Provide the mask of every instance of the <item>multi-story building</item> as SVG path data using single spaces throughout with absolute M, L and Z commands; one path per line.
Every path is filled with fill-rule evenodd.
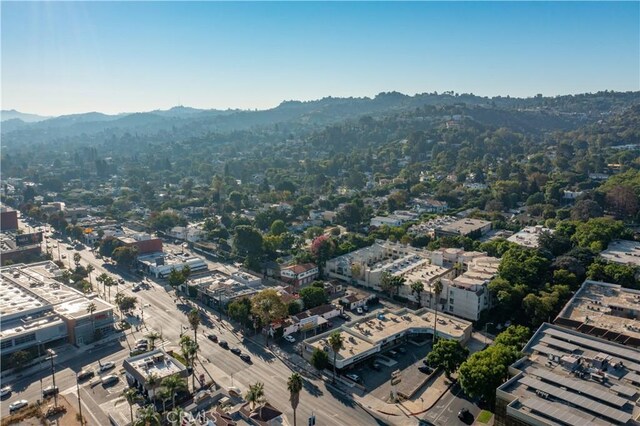
M 165 278 L 170 274 L 172 270 L 180 271 L 188 266 L 192 272 L 204 271 L 208 269 L 207 263 L 202 259 L 198 257 L 184 254 L 175 254 L 169 253 L 156 252 L 136 257 L 142 270 L 153 275 L 157 278 Z
M 310 283 L 319 277 L 319 270 L 318 266 L 312 263 L 306 263 L 304 264 L 297 264 L 286 267 L 280 269 L 280 275 L 282 280 L 296 287 L 299 287 Z
M 544 323 L 522 350 L 525 356 L 509 367 L 510 379 L 496 390 L 495 426 L 586 425 L 606 426 L 615 425 L 637 425 L 640 408 L 637 403 L 640 393 L 640 350 L 628 347 L 562 327 Z
M 188 377 L 188 370 L 183 364 L 161 349 L 157 349 L 128 358 L 123 361 L 123 366 L 128 381 L 138 388 L 142 393 L 152 399 L 160 387 L 160 382 L 167 377 L 176 376 L 185 378 Z M 149 383 L 149 377 L 153 375 L 157 380 L 153 383 Z
M 616 284 L 586 280 L 554 320 L 555 324 L 574 329 L 581 332 L 632 347 L 640 348 L 640 291 L 626 288 Z
M 19 264 L 0 268 L 0 307 L 1 323 L 0 344 L 3 356 L 19 350 L 41 349 L 47 346 L 51 346 L 64 342 L 79 345 L 90 343 L 115 332 L 114 323 L 113 306 L 98 298 L 86 295 L 55 280 L 61 275 L 61 270 L 52 262 L 47 261 L 27 265 Z M 90 313 L 90 304 L 95 309 Z
M 17 211 L 9 207 L 0 204 L 0 231 L 14 230 L 18 229 L 18 220 Z
M 493 224 L 489 221 L 479 219 L 463 218 L 449 223 L 438 226 L 435 229 L 435 233 L 436 237 L 457 236 L 464 236 L 474 238 L 480 237 L 490 231 Z
M 509 241 L 524 247 L 531 248 L 539 248 L 539 236 L 546 232 L 553 234 L 554 230 L 544 227 L 541 225 L 537 225 L 535 226 L 530 226 L 523 229 L 507 238 L 507 241 Z

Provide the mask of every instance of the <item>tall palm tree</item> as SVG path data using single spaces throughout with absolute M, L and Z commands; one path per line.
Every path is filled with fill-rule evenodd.
M 133 415 L 133 404 L 143 399 L 136 388 L 128 388 L 123 391 L 122 395 L 130 406 L 130 410 L 131 422 L 135 421 L 134 420 Z
M 172 375 L 163 379 L 161 383 L 164 388 L 171 394 L 172 398 L 172 407 L 175 407 L 175 398 L 176 392 L 182 390 L 186 390 L 187 386 L 185 380 L 181 377 L 177 375 Z
M 333 352 L 333 383 L 335 383 L 336 375 L 336 363 L 337 355 L 340 350 L 344 348 L 344 338 L 340 331 L 335 331 L 328 337 L 328 342 Z
M 188 321 L 190 325 L 194 332 L 194 340 L 197 344 L 197 330 L 201 322 L 200 314 L 198 310 L 194 307 L 188 314 Z
M 192 378 L 192 387 L 195 393 L 195 372 L 194 365 L 196 356 L 199 349 L 199 345 L 188 336 L 184 335 L 180 341 L 181 352 L 186 361 L 190 365 L 192 370 L 191 374 Z
M 91 273 L 96 269 L 90 264 L 88 265 L 87 265 L 86 269 L 89 280 L 89 282 L 91 286 L 91 292 L 93 292 L 93 286 L 91 277 Z
M 144 337 L 149 340 L 151 348 L 151 350 L 155 349 L 155 342 L 162 337 L 160 333 L 154 330 L 153 330 L 144 336 Z
M 147 391 L 152 393 L 151 400 L 155 400 L 156 398 L 156 394 L 155 389 L 159 384 L 160 386 L 161 381 L 158 375 L 154 373 L 151 373 L 146 376 L 145 381 L 145 385 L 147 389 Z
M 296 426 L 296 413 L 297 407 L 299 403 L 300 393 L 302 389 L 303 385 L 303 380 L 299 373 L 293 373 L 289 378 L 287 382 L 287 387 L 290 394 L 290 399 L 291 405 L 293 409 L 293 420 L 294 426 Z
M 93 336 L 95 339 L 95 332 L 96 334 L 95 326 L 95 322 L 94 313 L 97 309 L 96 304 L 92 302 L 86 307 L 86 312 L 90 314 L 91 324 L 92 324 Z
M 261 382 L 256 382 L 255 384 L 250 386 L 245 397 L 246 400 L 251 403 L 251 409 L 253 410 L 256 404 L 261 404 L 265 401 L 264 384 Z M 261 411 L 260 415 L 263 413 Z
M 436 296 L 435 311 L 434 332 L 433 337 L 433 342 L 434 344 L 437 338 L 437 323 L 438 307 L 440 296 L 441 292 L 442 294 L 443 287 L 442 283 L 440 279 L 439 279 L 434 283 L 433 288 L 433 292 Z
M 151 404 L 144 407 L 138 411 L 138 416 L 136 420 L 133 424 L 133 426 L 161 426 L 161 417 L 152 404 Z
M 421 294 L 424 290 L 424 283 L 420 281 L 416 281 L 411 284 L 411 291 L 416 297 L 419 309 L 421 306 Z

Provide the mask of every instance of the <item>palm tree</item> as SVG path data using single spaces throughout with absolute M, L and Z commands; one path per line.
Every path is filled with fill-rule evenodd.
M 155 349 L 155 342 L 162 337 L 160 333 L 154 330 L 153 330 L 144 336 L 144 337 L 149 340 L 151 348 L 151 350 Z
M 340 350 L 344 348 L 344 338 L 340 331 L 335 331 L 328 337 L 328 342 L 333 352 L 333 383 L 335 383 L 336 375 L 336 361 L 337 355 Z
M 411 291 L 416 297 L 419 309 L 421 306 L 421 294 L 424 290 L 424 283 L 420 281 L 416 281 L 411 284 Z
M 175 398 L 176 392 L 182 390 L 186 390 L 187 386 L 184 379 L 177 375 L 172 375 L 167 377 L 162 380 L 162 386 L 166 388 L 166 389 L 172 397 L 172 407 L 175 407 Z
M 181 352 L 183 356 L 187 362 L 191 367 L 192 371 L 192 386 L 195 393 L 195 384 L 195 372 L 194 365 L 196 356 L 199 349 L 199 345 L 188 336 L 184 335 L 180 341 Z
M 151 398 L 153 400 L 157 399 L 156 398 L 156 394 L 155 389 L 161 382 L 161 381 L 157 374 L 153 373 L 149 373 L 145 379 L 145 387 L 147 388 L 147 392 L 151 393 L 153 390 Z
M 93 292 L 93 287 L 92 283 L 91 274 L 95 269 L 90 263 L 89 265 L 87 265 L 86 269 L 89 280 L 89 282 L 91 286 L 91 292 Z
M 133 426 L 161 426 L 161 417 L 152 404 L 151 404 L 144 407 L 138 411 L 138 416 L 136 420 L 133 424 Z
M 74 263 L 75 263 L 77 267 L 81 259 L 81 255 L 78 253 L 74 253 L 73 257 Z
M 435 310 L 434 331 L 433 338 L 433 342 L 434 344 L 437 338 L 437 323 L 438 307 L 440 296 L 441 292 L 442 294 L 443 287 L 442 283 L 440 279 L 439 279 L 434 283 L 433 288 L 433 295 L 434 293 L 436 297 Z
M 194 332 L 194 340 L 197 344 L 197 330 L 200 324 L 201 320 L 199 311 L 195 308 L 193 308 L 188 314 L 188 321 L 190 325 Z
M 115 296 L 115 302 L 120 312 L 120 313 L 122 317 L 122 308 L 120 307 L 123 300 L 125 296 L 123 293 L 117 293 Z
M 166 402 L 172 398 L 172 396 L 167 389 L 162 388 L 158 393 L 159 398 L 162 402 L 163 412 L 166 412 Z
M 95 324 L 94 313 L 97 309 L 96 304 L 92 302 L 86 307 L 86 312 L 90 314 L 91 317 L 90 317 L 92 325 L 92 329 L 95 337 L 96 330 L 95 329 Z
M 303 385 L 303 380 L 299 373 L 293 373 L 289 378 L 287 382 L 287 387 L 290 394 L 290 400 L 293 411 L 294 426 L 296 426 L 296 413 L 297 407 L 299 403 L 300 393 L 302 389 Z
M 128 388 L 123 391 L 122 395 L 130 406 L 130 411 L 131 419 L 132 423 L 134 421 L 133 416 L 133 404 L 143 399 L 136 388 Z
M 264 397 L 264 384 L 261 382 L 256 382 L 255 384 L 250 386 L 245 396 L 246 400 L 251 403 L 251 409 L 254 409 L 256 404 L 260 404 L 264 402 L 265 398 Z

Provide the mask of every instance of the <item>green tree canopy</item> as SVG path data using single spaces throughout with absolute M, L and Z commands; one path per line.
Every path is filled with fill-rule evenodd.
M 324 289 L 312 286 L 301 289 L 300 294 L 303 300 L 305 309 L 310 309 L 327 303 L 328 298 L 326 293 Z
M 427 355 L 427 360 L 431 366 L 444 368 L 443 369 L 448 377 L 468 358 L 469 350 L 461 346 L 460 343 L 454 340 L 438 339 L 434 345 L 432 351 Z

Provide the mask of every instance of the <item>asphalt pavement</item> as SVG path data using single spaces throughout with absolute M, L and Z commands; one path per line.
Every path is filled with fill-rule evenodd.
M 98 285 L 95 278 L 104 271 L 117 278 L 122 277 L 125 281 L 124 285 L 119 285 L 118 290 L 138 298 L 137 313 L 144 319 L 143 327 L 138 331 L 133 328 L 127 331 L 127 342 L 116 341 L 82 353 L 56 365 L 56 384 L 62 393 L 76 397 L 76 387 L 75 374 L 85 368 L 98 369 L 98 361 L 113 361 L 117 362 L 116 372 L 122 369 L 122 361 L 129 356 L 129 346 L 152 330 L 160 331 L 163 337 L 155 345 L 177 349 L 181 333 L 188 324 L 186 316 L 189 306 L 176 298 L 174 292 L 165 290 L 165 282 L 151 281 L 149 288 L 132 293 L 132 285 L 141 281 L 141 277 L 105 264 L 103 259 L 97 259 L 91 251 L 87 248 L 78 251 L 82 265 L 93 264 L 92 281 L 96 290 Z M 196 366 L 197 374 L 205 369 L 210 376 L 223 387 L 236 386 L 245 392 L 251 384 L 259 381 L 264 383 L 266 400 L 285 413 L 291 424 L 293 417 L 286 382 L 292 371 L 279 359 L 261 345 L 245 338 L 239 333 L 235 332 L 230 324 L 218 321 L 215 312 L 205 310 L 202 315 L 203 321 L 198 331 L 199 355 L 201 364 Z M 312 377 L 306 377 L 297 412 L 298 423 L 303 424 L 313 412 L 317 425 L 372 425 L 380 423 L 354 402 L 323 382 Z M 101 385 L 92 387 L 88 382 L 81 384 L 81 397 L 85 400 L 86 410 L 91 412 L 87 420 L 98 425 L 107 424 L 105 409 L 113 399 L 118 398 L 124 387 L 123 375 L 118 385 L 104 390 Z M 34 403 L 40 396 L 40 378 L 44 387 L 51 384 L 50 369 L 44 366 L 41 371 L 10 383 L 15 391 L 2 405 L 2 416 L 7 415 L 8 402 L 24 398 Z M 230 347 L 237 347 L 252 357 L 250 364 L 205 338 L 211 332 L 229 343 Z M 68 259 L 77 251 L 65 249 L 67 245 L 50 237 L 49 242 L 60 246 L 60 253 L 66 253 Z M 111 291 L 112 302 L 116 291 L 115 286 Z M 57 259 L 57 249 L 53 249 L 53 256 Z M 210 268 L 217 265 L 213 262 L 208 261 Z M 169 245 L 170 250 L 179 248 Z M 97 290 L 102 294 L 102 286 Z M 261 343 L 261 336 L 256 338 Z M 71 351 L 77 350 L 70 346 Z

